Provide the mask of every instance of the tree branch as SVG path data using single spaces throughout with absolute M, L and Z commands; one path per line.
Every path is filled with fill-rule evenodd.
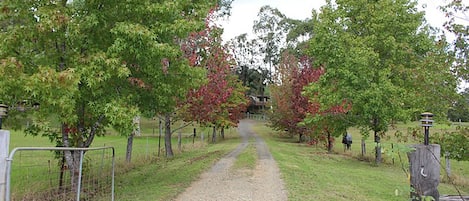
M 90 131 L 90 134 L 86 141 L 84 145 L 86 146 L 84 147 L 89 147 L 91 144 L 93 140 L 97 130 L 105 116 L 104 115 L 100 115 L 100 117 L 98 119 L 92 127 Z
M 178 128 L 172 130 L 171 134 L 175 133 L 177 131 L 189 126 L 190 125 L 192 125 L 192 122 L 185 122 L 185 124 Z

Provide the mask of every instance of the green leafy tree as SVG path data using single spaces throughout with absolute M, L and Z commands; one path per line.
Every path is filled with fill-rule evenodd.
M 435 143 L 441 144 L 441 155 L 449 154 L 449 158 L 454 159 L 458 161 L 469 161 L 469 152 L 467 143 L 469 140 L 469 127 L 465 126 L 458 126 L 456 130 L 451 132 L 434 133 L 430 136 L 430 140 Z
M 267 67 L 267 68 L 271 74 L 274 66 L 278 64 L 280 57 L 281 47 L 284 46 L 285 41 L 286 33 L 284 26 L 285 19 L 285 15 L 281 13 L 278 9 L 268 6 L 264 6 L 259 10 L 258 17 L 259 19 L 254 21 L 253 31 L 257 34 L 258 38 L 261 43 L 260 50 L 263 55 L 263 60 Z
M 445 14 L 447 20 L 444 25 L 444 28 L 456 38 L 452 42 L 451 55 L 454 60 L 455 58 L 454 67 L 454 71 L 461 79 L 465 81 L 469 81 L 469 65 L 468 61 L 469 49 L 469 17 L 467 16 L 467 12 L 469 9 L 467 2 L 459 0 L 452 0 L 448 1 L 447 5 L 441 7 L 441 9 Z
M 466 88 L 464 91 L 459 94 L 459 98 L 454 102 L 452 106 L 449 110 L 448 112 L 448 116 L 450 120 L 456 122 L 460 121 L 465 122 L 469 122 L 469 88 Z
M 180 43 L 190 32 L 203 29 L 205 16 L 217 1 L 165 1 L 155 2 L 146 0 L 124 1 L 104 1 L 67 0 L 57 1 L 39 0 L 34 2 L 1 0 L 0 21 L 2 25 L 0 36 L 0 77 L 2 102 L 12 106 L 24 100 L 41 105 L 39 109 L 27 111 L 34 122 L 26 129 L 30 134 L 47 136 L 61 147 L 90 147 L 95 136 L 103 135 L 105 127 L 112 126 L 123 135 L 129 135 L 133 131 L 132 119 L 142 111 L 154 111 L 160 113 L 171 113 L 175 109 L 177 97 L 183 98 L 188 89 L 194 86 L 203 74 L 203 70 L 192 69 L 187 60 L 183 58 Z M 73 190 L 77 187 L 78 176 L 79 152 L 67 151 L 65 155 L 66 162 L 71 172 Z M 57 119 L 60 125 L 58 129 L 50 123 L 50 119 Z M 19 113 L 12 112 L 8 122 L 14 121 Z
M 257 39 L 247 39 L 247 34 L 242 34 L 229 41 L 229 46 L 234 59 L 237 63 L 235 71 L 244 86 L 248 88 L 247 95 L 265 95 L 268 80 L 270 80 L 270 72 L 266 69 L 260 67 L 262 62 L 259 62 L 259 57 L 256 56 L 259 54 L 259 47 Z
M 325 73 L 318 82 L 312 84 L 308 89 L 310 94 L 317 94 L 312 99 L 319 102 L 323 111 L 334 105 L 339 105 L 344 101 L 351 104 L 351 109 L 347 114 L 356 126 L 360 127 L 365 139 L 368 135 L 369 130 L 373 131 L 376 144 L 376 162 L 379 163 L 381 159 L 380 137 L 388 128 L 392 121 L 409 119 L 419 111 L 433 109 L 432 105 L 436 103 L 435 97 L 439 96 L 447 98 L 444 102 L 440 102 L 440 108 L 447 108 L 456 87 L 456 81 L 450 70 L 451 65 L 443 60 L 445 42 L 436 43 L 436 38 L 431 36 L 428 25 L 423 24 L 424 12 L 418 12 L 416 8 L 417 2 L 406 0 L 390 0 L 376 1 L 354 0 L 342 0 L 335 3 L 327 0 L 327 5 L 323 6 L 320 14 L 313 13 L 314 35 L 310 43 L 310 52 L 316 63 L 325 66 Z M 429 93 L 431 91 L 437 92 L 437 94 Z

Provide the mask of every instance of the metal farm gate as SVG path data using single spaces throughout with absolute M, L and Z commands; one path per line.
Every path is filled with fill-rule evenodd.
M 19 147 L 12 150 L 6 160 L 6 176 L 5 201 L 22 200 L 41 200 L 45 201 L 60 200 L 114 200 L 114 196 L 115 152 L 113 147 L 83 148 L 41 147 Z M 66 155 L 74 154 L 78 160 L 74 162 L 76 168 L 72 168 L 67 165 Z

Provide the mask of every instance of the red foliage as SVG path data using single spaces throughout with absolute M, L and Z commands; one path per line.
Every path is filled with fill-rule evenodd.
M 305 134 L 307 129 L 305 126 L 299 126 L 298 123 L 303 121 L 307 114 L 315 114 L 319 112 L 319 104 L 310 102 L 308 97 L 302 95 L 303 88 L 313 82 L 316 82 L 324 72 L 324 69 L 322 68 L 313 67 L 310 60 L 306 57 L 302 57 L 294 68 L 291 68 L 292 74 L 291 92 L 290 97 L 286 98 L 290 100 L 285 100 L 285 103 L 289 103 L 288 108 L 291 112 L 289 118 L 288 116 L 284 119 L 290 132 L 293 132 L 301 134 Z
M 143 88 L 149 88 L 149 86 L 147 86 L 143 80 L 138 78 L 132 77 L 131 77 L 127 78 L 127 79 L 131 85 L 138 86 L 136 87 Z
M 278 79 L 281 81 L 278 85 L 272 87 L 272 99 L 274 103 L 274 110 L 271 119 L 274 126 L 278 129 L 286 129 L 292 134 L 297 134 L 301 135 L 306 134 L 310 134 L 315 131 L 320 134 L 313 139 L 309 144 L 317 144 L 320 142 L 324 142 L 327 146 L 327 133 L 331 133 L 333 129 L 333 125 L 325 125 L 329 122 L 320 122 L 325 124 L 323 125 L 307 126 L 298 124 L 305 119 L 308 114 L 313 115 L 320 115 L 341 114 L 345 113 L 350 109 L 350 105 L 344 100 L 341 105 L 334 106 L 326 110 L 320 110 L 320 104 L 316 102 L 312 102 L 309 98 L 303 95 L 304 87 L 319 80 L 320 76 L 324 74 L 325 70 L 323 67 L 313 67 L 309 58 L 305 57 L 297 59 L 291 54 L 286 53 L 282 55 L 282 60 L 278 69 L 279 73 Z M 328 139 L 332 142 L 333 142 L 333 139 Z
M 206 29 L 200 32 L 190 34 L 189 38 L 181 47 L 191 66 L 198 67 L 204 67 L 207 71 L 207 78 L 208 82 L 197 89 L 193 89 L 188 93 L 186 102 L 182 104 L 186 114 L 185 121 L 196 121 L 205 124 L 216 124 L 227 125 L 223 121 L 229 121 L 233 124 L 238 122 L 241 117 L 242 112 L 246 106 L 242 101 L 238 103 L 230 103 L 230 98 L 235 95 L 239 95 L 236 90 L 240 90 L 237 85 L 231 74 L 232 61 L 232 57 L 220 43 L 221 39 L 214 32 L 218 27 L 209 26 L 210 20 L 206 20 L 207 25 Z

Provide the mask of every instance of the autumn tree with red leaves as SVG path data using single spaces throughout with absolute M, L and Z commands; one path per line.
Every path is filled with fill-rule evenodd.
M 349 107 L 346 101 L 339 105 L 334 106 L 321 112 L 319 103 L 308 98 L 311 94 L 305 94 L 304 88 L 312 83 L 316 82 L 324 72 L 324 68 L 320 67 L 313 67 L 309 58 L 303 56 L 299 59 L 294 55 L 286 51 L 283 54 L 275 76 L 275 83 L 271 87 L 272 97 L 272 111 L 270 116 L 271 126 L 277 130 L 286 130 L 291 135 L 298 135 L 301 143 L 303 136 L 308 136 L 313 137 L 315 142 L 323 141 L 328 150 L 332 150 L 334 139 L 345 131 L 347 124 L 342 123 L 338 118 L 343 118 L 343 114 L 345 114 Z M 316 123 L 312 124 L 313 120 Z
M 272 100 L 272 111 L 270 117 L 272 127 L 278 130 L 287 130 L 292 135 L 299 135 L 300 142 L 304 135 L 312 134 L 312 129 L 304 125 L 298 124 L 301 123 L 309 112 L 313 114 L 318 112 L 318 105 L 309 101 L 308 98 L 302 95 L 303 87 L 309 84 L 309 83 L 317 81 L 323 72 L 323 68 L 314 68 L 308 58 L 304 57 L 300 59 L 285 51 L 283 54 L 274 79 L 275 83 L 271 86 Z
M 196 122 L 204 126 L 213 126 L 212 142 L 216 141 L 216 129 L 221 127 L 221 134 L 225 127 L 236 126 L 239 120 L 244 112 L 247 105 L 247 100 L 244 94 L 246 89 L 232 72 L 234 62 L 226 47 L 221 44 L 221 29 L 216 26 L 209 20 L 213 19 L 209 17 L 207 21 L 207 25 L 205 30 L 191 35 L 189 40 L 183 46 L 187 58 L 189 58 L 190 64 L 196 67 L 205 68 L 207 82 L 197 89 L 190 90 L 187 96 L 186 101 L 181 103 L 181 109 L 180 114 L 185 122 Z

